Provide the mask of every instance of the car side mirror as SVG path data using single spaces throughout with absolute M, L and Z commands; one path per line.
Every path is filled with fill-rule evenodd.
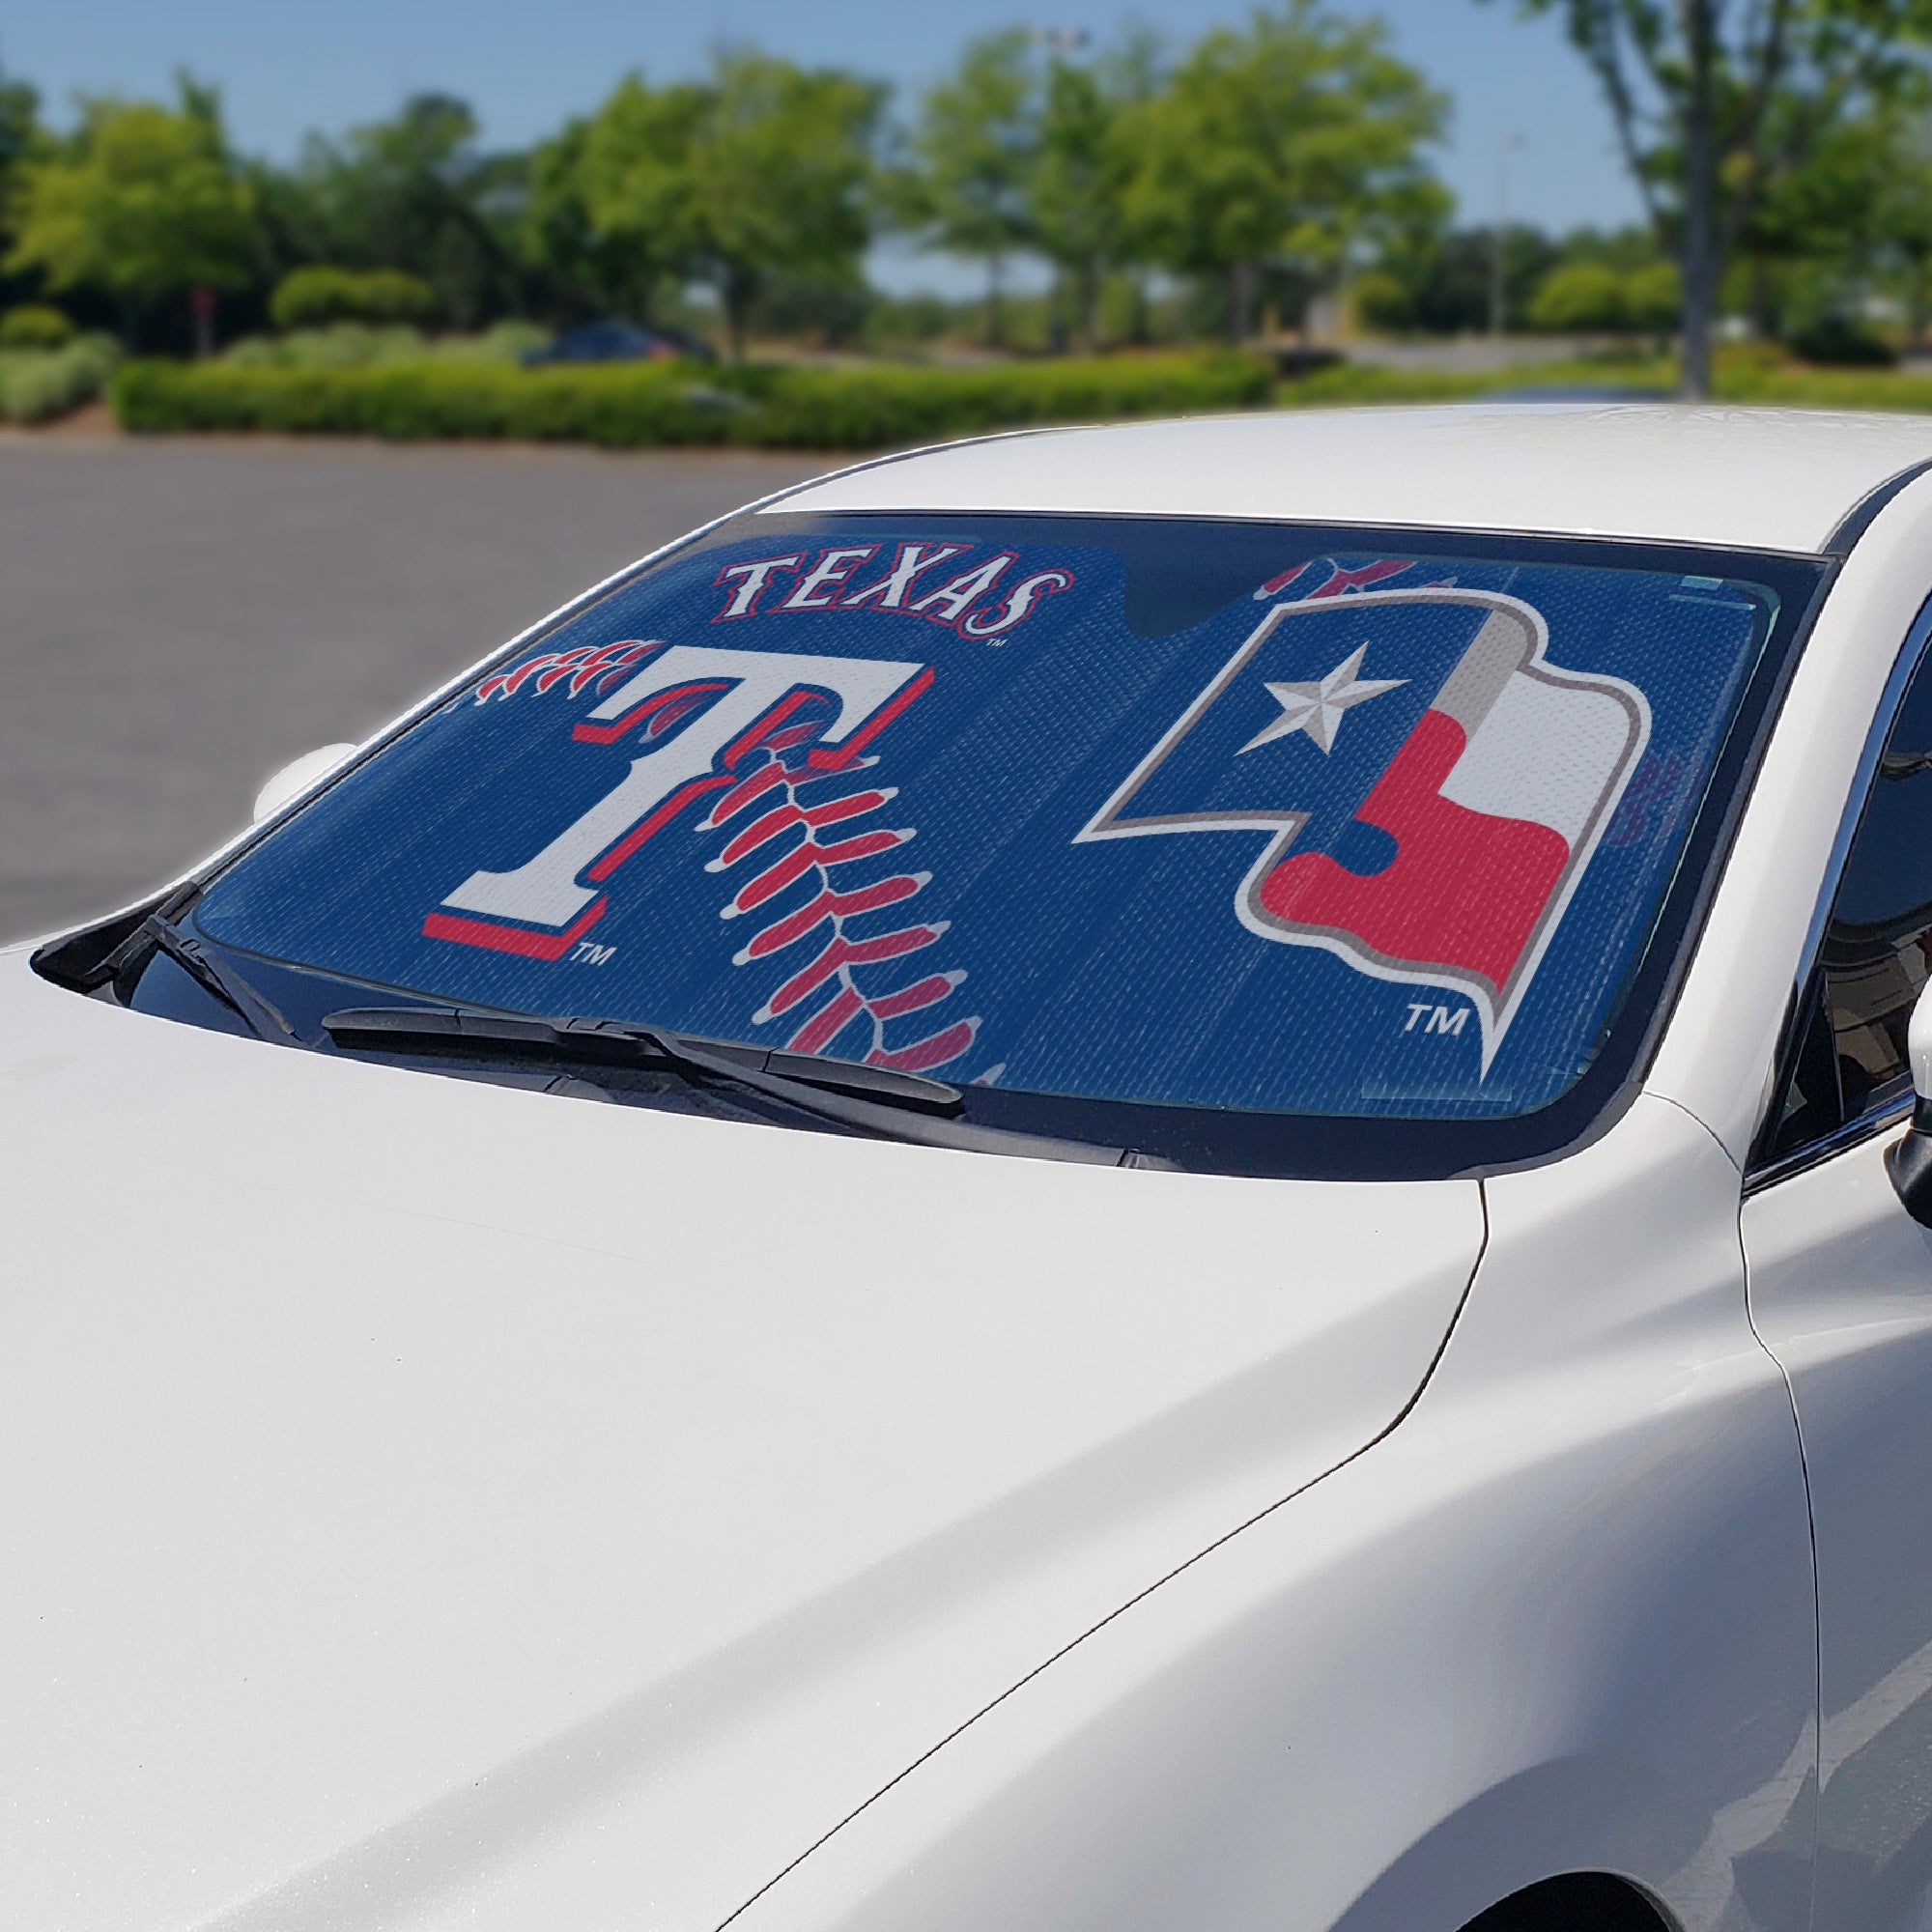
M 1916 1097 L 1911 1129 L 1887 1151 L 1886 1164 L 1900 1201 L 1916 1221 L 1932 1228 L 1932 982 L 1918 995 L 1908 1029 L 1908 1053 Z
M 253 806 L 252 822 L 259 823 L 275 812 L 338 765 L 356 749 L 353 744 L 340 743 L 323 747 L 298 756 L 274 772 L 261 787 Z

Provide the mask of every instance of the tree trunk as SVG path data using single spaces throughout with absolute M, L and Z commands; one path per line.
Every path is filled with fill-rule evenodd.
M 1003 280 L 1004 259 L 1000 253 L 988 255 L 988 281 L 985 307 L 984 341 L 987 348 L 999 348 L 1004 340 L 1003 302 Z
M 726 271 L 723 293 L 725 306 L 729 351 L 732 361 L 742 363 L 746 358 L 746 344 L 749 311 L 753 291 L 751 276 L 740 270 L 733 269 Z
M 214 323 L 216 308 L 215 291 L 204 286 L 197 286 L 189 292 L 189 301 L 195 357 L 199 360 L 209 360 L 214 353 Z
M 1765 256 L 1758 254 L 1751 257 L 1749 270 L 1749 317 L 1752 335 L 1763 340 L 1770 340 L 1776 334 L 1773 292 L 1770 264 Z
M 1684 304 L 1681 394 L 1689 400 L 1706 400 L 1711 395 L 1712 345 L 1719 276 L 1713 112 L 1715 38 L 1714 0 L 1684 0 L 1690 72 L 1686 113 L 1683 258 Z
M 1231 340 L 1237 345 L 1245 343 L 1252 335 L 1254 303 L 1258 279 L 1258 265 L 1250 259 L 1234 264 L 1230 271 L 1230 306 L 1229 325 Z

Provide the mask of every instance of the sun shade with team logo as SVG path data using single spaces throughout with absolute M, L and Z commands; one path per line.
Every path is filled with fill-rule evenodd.
M 968 1091 L 1326 1117 L 1480 1122 L 1545 1108 L 1588 1071 L 1647 949 L 1747 690 L 1811 582 L 1795 563 L 1616 548 L 1075 518 L 746 518 L 619 587 L 446 700 L 230 867 L 196 909 L 201 932 L 242 952 L 371 983 L 535 1014 L 592 1013 L 933 1074 Z

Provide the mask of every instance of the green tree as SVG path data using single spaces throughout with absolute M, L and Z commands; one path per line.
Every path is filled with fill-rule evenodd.
M 924 94 L 910 139 L 910 166 L 894 181 L 900 216 L 935 247 L 983 264 L 987 277 L 984 332 L 989 345 L 1004 340 L 1003 296 L 1007 264 L 1030 241 L 1029 185 L 1034 181 L 1038 141 L 1037 78 L 1028 34 L 1016 27 L 980 37 L 968 43 L 952 76 Z
M 46 142 L 39 122 L 39 95 L 30 83 L 10 77 L 0 68 L 0 194 L 11 188 L 14 176 L 20 165 Z
M 172 294 L 235 287 L 248 278 L 253 251 L 252 200 L 228 153 L 215 95 L 183 76 L 178 107 L 99 98 L 83 100 L 79 127 L 71 137 L 19 165 L 17 228 L 7 266 L 39 269 L 54 291 L 92 286 L 109 293 L 122 306 L 125 332 L 132 344 L 144 310 Z M 197 323 L 205 323 L 206 307 L 197 305 Z
M 717 55 L 689 152 L 685 184 L 685 212 L 696 265 L 716 285 L 734 355 L 742 357 L 749 314 L 766 277 L 774 273 L 831 278 L 854 274 L 870 240 L 873 215 L 874 148 L 887 92 L 880 84 L 834 70 L 808 70 L 751 50 L 728 50 Z
M 1932 30 L 1932 0 L 1756 0 L 1736 9 L 1726 0 L 1521 0 L 1528 13 L 1556 14 L 1594 72 L 1609 106 L 1622 152 L 1660 238 L 1680 259 L 1684 290 L 1684 391 L 1694 398 L 1710 394 L 1711 352 L 1718 296 L 1724 270 L 1767 200 L 1810 161 L 1843 122 L 1911 95 L 1923 85 L 1923 68 L 1907 43 Z
M 353 270 L 318 265 L 295 270 L 276 284 L 268 308 L 274 327 L 282 330 L 325 327 L 344 321 L 376 326 L 419 324 L 427 319 L 435 307 L 434 292 L 418 277 L 394 270 Z
M 571 125 L 536 152 L 526 221 L 539 254 L 590 307 L 650 320 L 657 290 L 666 279 L 696 270 L 700 241 L 692 167 L 694 144 L 712 103 L 706 88 L 693 83 L 654 88 L 636 73 L 626 76 L 592 116 Z
M 394 118 L 355 128 L 339 143 L 313 135 L 306 144 L 293 183 L 276 207 L 300 260 L 363 269 L 395 269 L 418 275 L 431 285 L 445 318 L 468 327 L 521 306 L 523 262 L 518 244 L 526 174 L 522 156 L 486 153 L 478 144 L 476 119 L 467 103 L 448 95 L 421 94 L 409 98 Z
M 519 240 L 527 266 L 561 291 L 571 312 L 611 312 L 647 319 L 649 287 L 639 290 L 631 249 L 598 232 L 591 214 L 584 179 L 584 156 L 593 117 L 577 116 L 533 149 L 529 161 L 528 192 L 520 221 Z
M 48 138 L 39 122 L 38 91 L 25 81 L 12 78 L 0 68 L 0 258 L 9 254 L 16 226 L 22 163 L 46 147 Z M 15 277 L 0 273 L 0 307 L 33 293 L 37 278 L 31 276 Z
M 1440 204 L 1441 194 L 1425 171 L 1419 149 L 1441 131 L 1446 105 L 1417 72 L 1393 55 L 1380 21 L 1350 22 L 1325 11 L 1319 0 L 1287 0 L 1274 11 L 1257 10 L 1245 29 L 1218 28 L 1204 37 L 1176 70 L 1169 87 L 1132 115 L 1124 133 L 1138 159 L 1128 202 L 1131 215 L 1156 258 L 1179 272 L 1227 280 L 1229 330 L 1237 340 L 1250 333 L 1260 274 L 1269 264 L 1297 264 L 1327 275 L 1341 269 L 1356 240 L 1413 218 L 1422 204 Z
M 1383 281 L 1371 282 L 1365 295 L 1356 284 L 1357 312 L 1373 327 L 1412 328 L 1429 333 L 1452 334 L 1485 331 L 1489 326 L 1495 247 L 1493 228 L 1446 229 L 1439 221 L 1421 219 L 1400 226 L 1381 242 L 1375 270 L 1400 286 L 1400 297 Z M 1530 303 L 1543 278 L 1561 257 L 1558 245 L 1539 229 L 1520 222 L 1508 224 L 1503 237 L 1504 326 L 1512 330 L 1527 326 Z
M 1553 269 L 1538 289 L 1530 308 L 1530 320 L 1535 327 L 1555 331 L 1619 332 L 1630 325 L 1625 277 L 1609 266 L 1594 262 L 1571 262 Z
M 634 310 L 647 305 L 650 288 L 668 275 L 705 278 L 716 286 L 734 354 L 742 355 L 752 308 L 768 280 L 829 288 L 854 285 L 873 223 L 874 149 L 886 92 L 879 84 L 834 70 L 809 70 L 749 49 L 717 53 L 705 80 L 653 89 L 640 75 L 628 76 L 566 147 L 541 158 L 531 210 L 604 291 L 622 290 Z
M 1138 241 L 1127 199 L 1136 162 L 1129 137 L 1132 115 L 1157 95 L 1160 79 L 1157 47 L 1150 36 L 1137 32 L 1096 62 L 1077 62 L 1059 52 L 1050 59 L 1036 99 L 1036 130 L 1025 186 L 1026 240 L 1055 267 L 1072 311 L 1073 327 L 1084 347 L 1094 348 L 1098 333 L 1097 313 L 1103 278 L 1113 270 L 1134 264 Z
M 1932 320 L 1932 120 L 1922 113 L 1890 117 L 1879 149 L 1885 159 L 1875 171 L 1875 192 L 1867 204 L 1873 234 L 1874 252 L 1881 263 L 1895 266 L 1902 283 L 1909 343 L 1921 347 Z
M 1629 271 L 1625 277 L 1625 303 L 1630 327 L 1640 333 L 1665 337 L 1681 324 L 1683 305 L 1682 272 L 1669 261 L 1656 261 Z
M 1040 109 L 1037 157 L 1028 185 L 1029 228 L 1037 248 L 1059 270 L 1082 347 L 1094 347 L 1099 291 L 1103 275 L 1121 252 L 1125 233 L 1123 191 L 1131 170 L 1130 156 L 1119 136 L 1117 113 L 1096 73 L 1089 67 L 1055 59 L 1047 73 Z

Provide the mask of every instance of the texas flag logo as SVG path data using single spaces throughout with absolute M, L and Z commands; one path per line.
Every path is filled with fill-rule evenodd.
M 1321 948 L 1378 980 L 1460 989 L 1480 1018 L 1485 1074 L 1645 749 L 1651 724 L 1644 693 L 1624 679 L 1561 669 L 1547 663 L 1548 624 L 1534 607 L 1502 593 L 1436 584 L 1275 605 L 1080 832 L 1075 842 L 1198 833 L 1260 835 L 1262 848 L 1236 891 L 1235 914 L 1265 941 Z

